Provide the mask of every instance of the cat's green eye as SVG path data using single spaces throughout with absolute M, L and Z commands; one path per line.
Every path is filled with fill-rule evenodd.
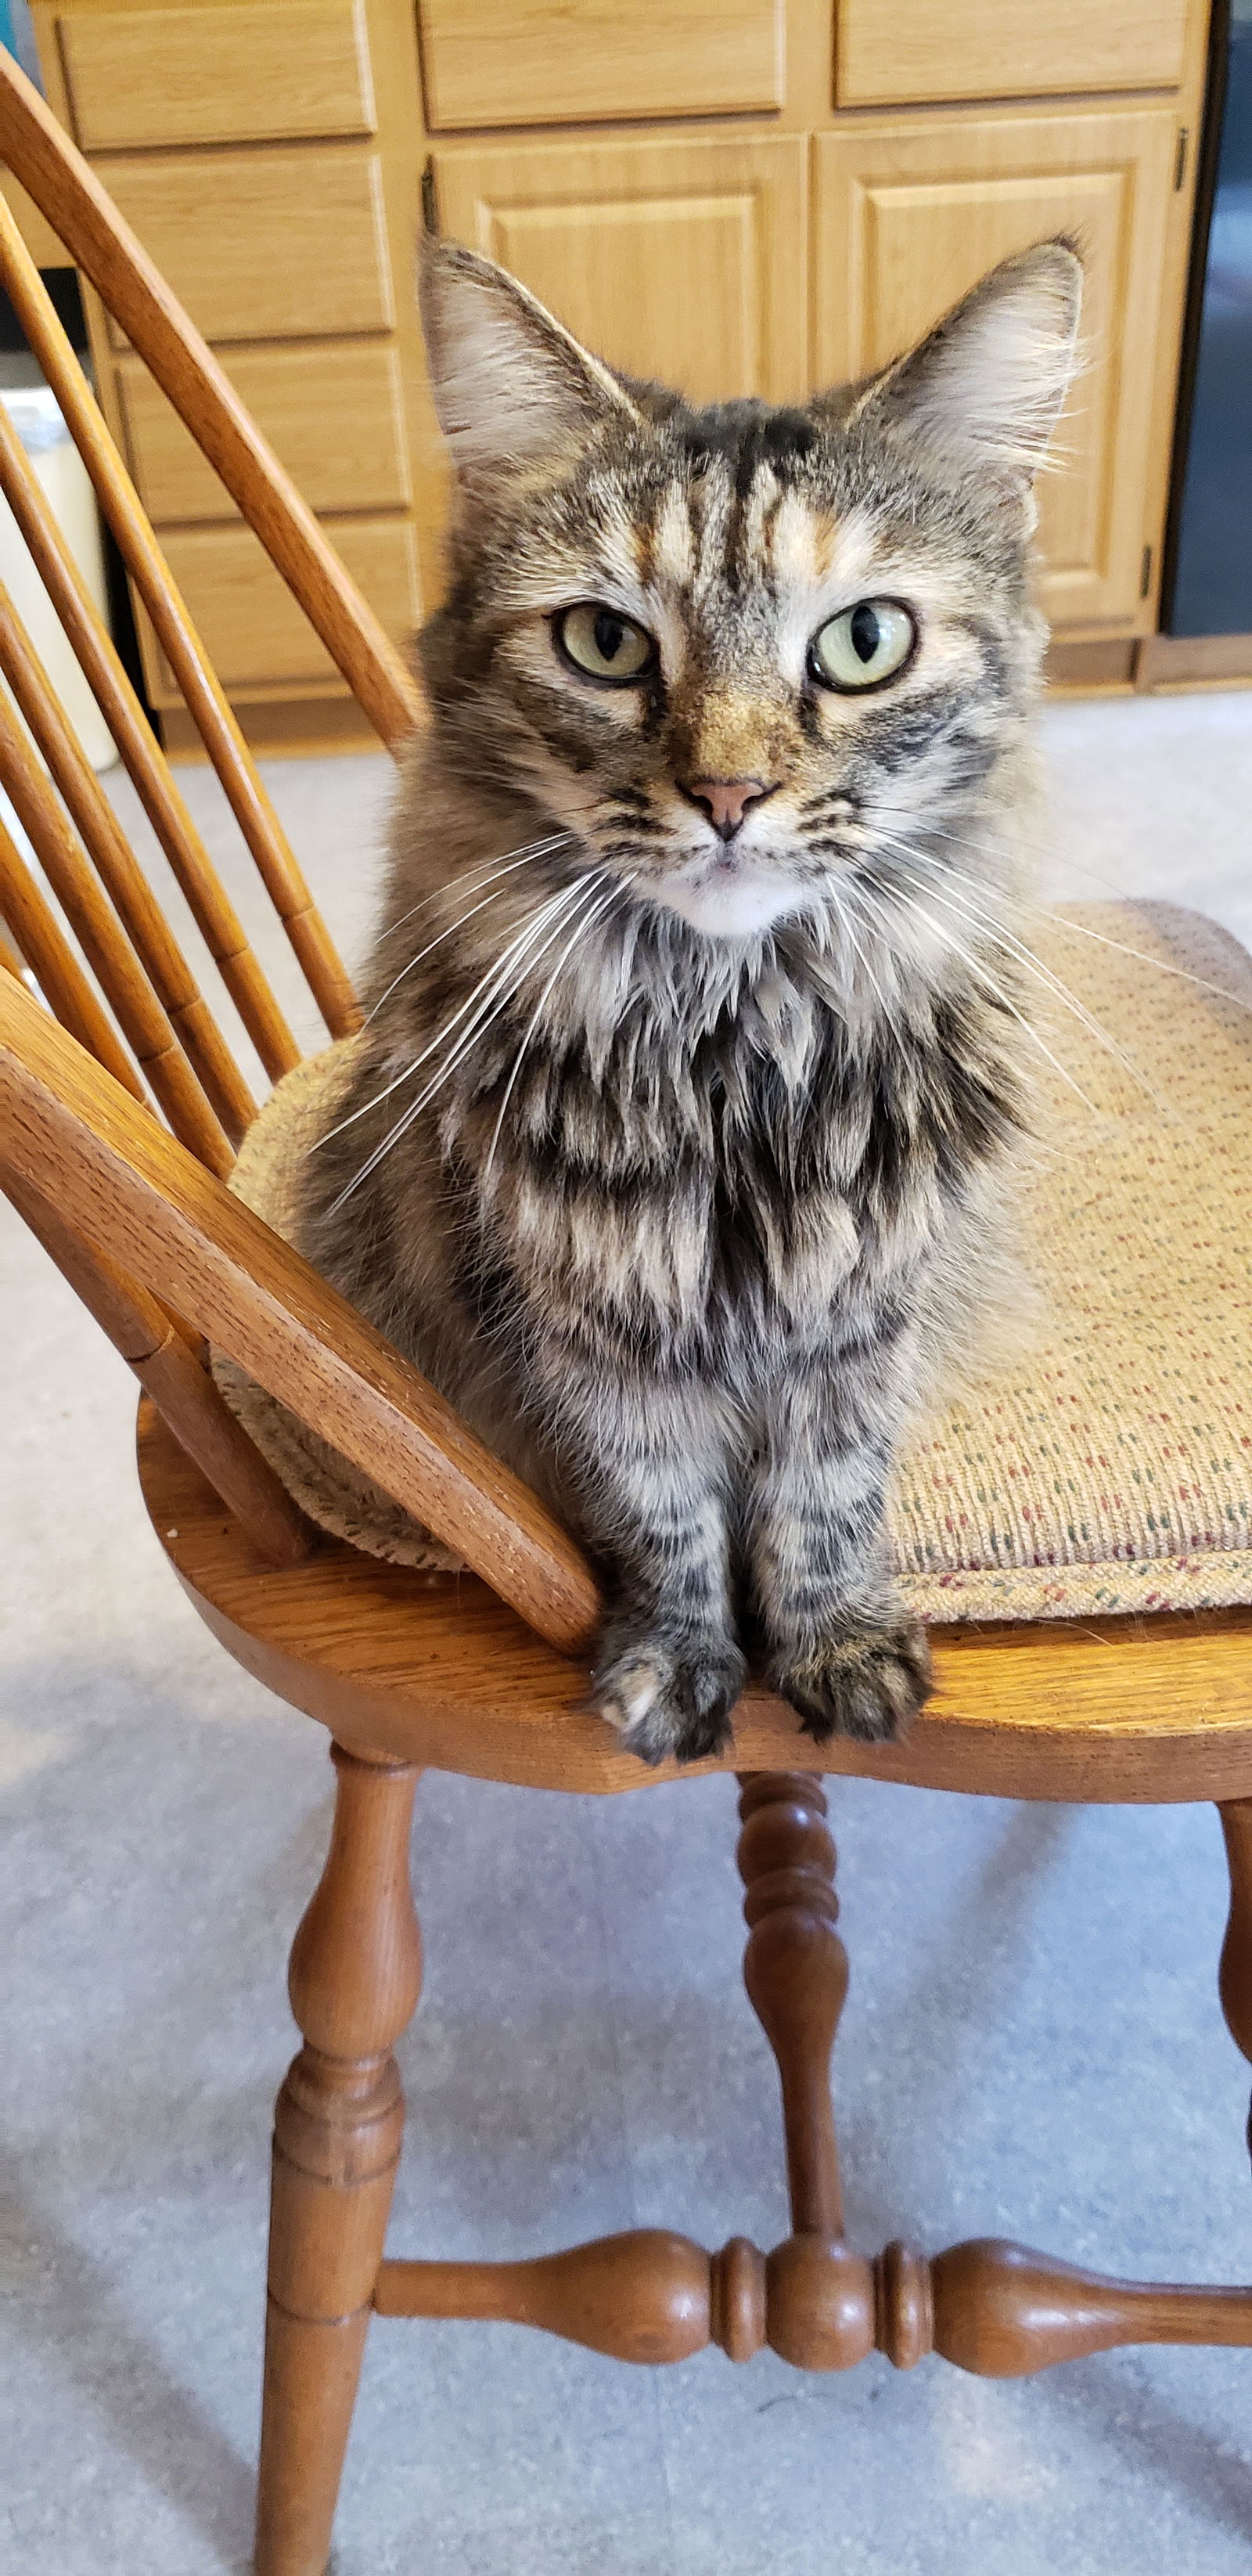
M 911 658 L 917 641 L 917 627 L 909 609 L 890 599 L 863 600 L 826 623 L 813 638 L 809 656 L 811 676 L 825 686 L 847 693 L 872 689 L 900 673 Z
M 648 632 L 622 613 L 602 603 L 581 603 L 564 611 L 556 620 L 556 637 L 566 657 L 579 671 L 598 681 L 621 685 L 635 685 L 651 671 L 656 659 L 655 642 Z

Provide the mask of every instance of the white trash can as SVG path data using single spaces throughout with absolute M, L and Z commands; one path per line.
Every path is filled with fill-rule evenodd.
M 108 616 L 102 533 L 94 489 L 50 388 L 41 385 L 0 390 L 0 396 L 107 628 Z M 0 575 L 94 770 L 112 767 L 118 754 L 5 497 L 0 493 Z

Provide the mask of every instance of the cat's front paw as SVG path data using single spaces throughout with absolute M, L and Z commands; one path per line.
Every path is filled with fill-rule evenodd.
M 921 1622 L 902 1613 L 887 1626 L 847 1621 L 800 1651 L 778 1656 L 770 1675 L 776 1689 L 800 1714 L 803 1731 L 821 1744 L 836 1734 L 863 1742 L 878 1743 L 893 1741 L 924 1704 L 934 1683 L 926 1634 Z
M 732 1639 L 717 1631 L 668 1631 L 664 1627 L 615 1623 L 604 1636 L 587 1704 L 619 1731 L 624 1747 L 652 1765 L 672 1755 L 683 1763 L 719 1753 L 731 1739 L 730 1717 L 746 1678 L 746 1661 Z

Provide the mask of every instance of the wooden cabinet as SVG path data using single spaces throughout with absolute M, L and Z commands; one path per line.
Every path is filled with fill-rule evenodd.
M 847 107 L 1177 87 L 1185 76 L 1188 0 L 1048 0 L 1045 7 L 1037 0 L 838 0 L 835 19 L 835 103 Z
M 759 0 L 332 0 L 34 0 L 50 96 L 230 373 L 392 632 L 402 640 L 438 587 L 446 486 L 417 329 L 411 260 L 423 219 L 499 258 L 609 360 L 708 399 L 749 392 L 784 401 L 885 360 L 918 335 L 998 257 L 1050 234 L 1076 235 L 1089 267 L 1084 366 L 1040 498 L 1045 601 L 1059 635 L 1096 647 L 1154 629 L 1209 6 L 1202 0 Z M 232 694 L 259 741 L 353 724 L 341 683 L 297 625 L 278 584 L 191 441 L 88 297 L 99 394 Z M 146 631 L 148 688 L 177 735 L 177 697 Z
M 182 6 L 53 6 L 41 0 L 35 15 L 50 96 L 126 216 L 216 351 L 390 633 L 405 644 L 422 617 L 422 536 L 432 555 L 443 495 L 413 292 L 413 250 L 420 229 L 423 156 L 418 53 L 413 16 L 394 0 L 193 0 Z M 85 298 L 100 397 L 223 683 L 258 742 L 365 740 L 368 734 L 333 667 L 199 451 L 91 294 Z M 178 693 L 142 612 L 137 617 L 148 692 L 176 748 L 187 734 Z
M 609 0 L 512 0 L 422 0 L 421 15 L 430 130 L 775 110 L 783 105 L 785 18 L 783 0 Z
M 78 9 L 58 16 L 60 54 L 75 137 L 85 151 L 367 134 L 375 127 L 373 80 L 361 0 L 293 0 L 279 8 L 270 0 L 249 0 L 249 5 L 137 9 Z
M 1153 413 L 1177 132 L 1170 109 L 1150 108 L 1129 113 L 987 120 L 971 115 L 828 133 L 816 141 L 814 363 L 817 379 L 840 382 L 879 366 L 912 341 L 997 260 L 1061 232 L 1078 236 L 1086 264 L 1082 367 L 1057 433 L 1054 468 L 1040 478 L 1040 542 L 1046 563 L 1043 603 L 1055 625 L 1136 619 L 1142 597 L 1151 458 L 1142 430 Z
M 702 400 L 749 392 L 782 402 L 803 396 L 808 378 L 807 274 L 807 150 L 802 138 L 709 137 L 552 146 L 527 143 L 433 157 L 441 226 L 507 266 L 608 360 L 636 374 L 680 385 Z

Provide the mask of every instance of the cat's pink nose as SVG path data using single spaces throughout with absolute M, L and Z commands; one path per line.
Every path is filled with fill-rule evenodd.
M 683 794 L 706 810 L 717 834 L 728 843 L 741 828 L 749 808 L 774 792 L 773 786 L 754 778 L 726 780 L 709 778 L 700 778 L 690 782 L 680 782 Z

